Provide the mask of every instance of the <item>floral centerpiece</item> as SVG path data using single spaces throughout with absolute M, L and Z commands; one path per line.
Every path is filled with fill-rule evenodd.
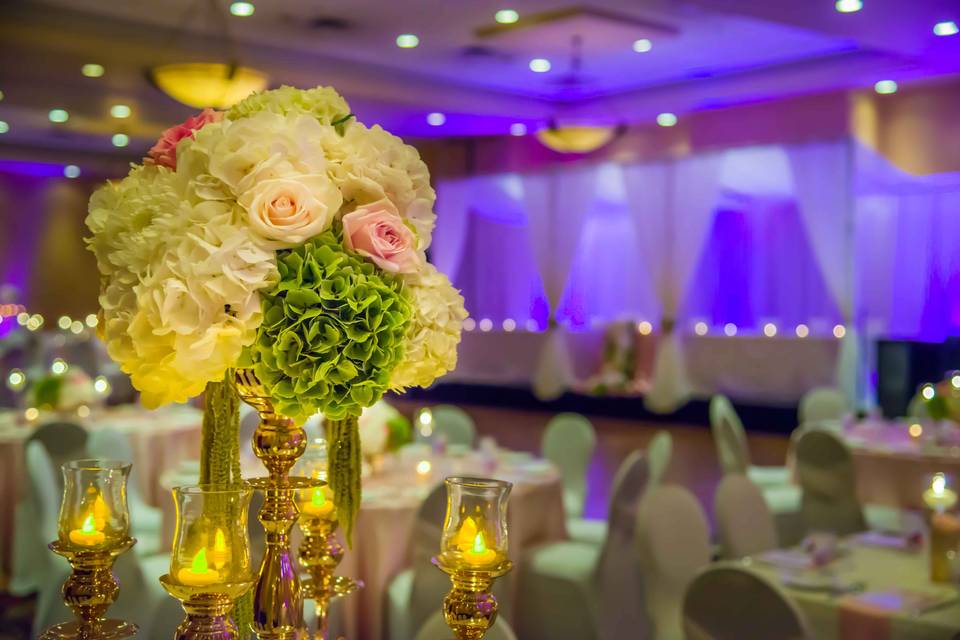
M 286 87 L 251 95 L 224 113 L 207 110 L 168 130 L 126 178 L 104 185 L 91 196 L 87 223 L 101 274 L 101 334 L 109 354 L 129 376 L 147 407 L 185 401 L 207 390 L 201 482 L 236 477 L 237 400 L 231 384 L 233 368 L 251 368 L 279 411 L 299 423 L 319 412 L 326 417 L 331 449 L 358 450 L 357 418 L 387 391 L 427 385 L 456 365 L 456 349 L 466 314 L 459 291 L 426 260 L 435 218 L 428 169 L 414 149 L 379 127 L 358 123 L 343 98 L 329 87 L 302 90 Z M 351 455 L 331 455 L 330 479 L 340 517 L 349 535 L 360 497 L 351 488 L 359 476 Z
M 928 415 L 935 420 L 948 420 L 960 425 L 960 371 L 952 371 L 947 373 L 943 380 L 935 384 L 926 384 L 921 387 L 911 404 L 921 403 Z

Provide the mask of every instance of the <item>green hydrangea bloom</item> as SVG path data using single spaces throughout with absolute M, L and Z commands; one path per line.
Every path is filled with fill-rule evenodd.
M 274 400 L 278 411 L 301 423 L 319 411 L 332 420 L 359 415 L 364 408 L 379 400 L 389 385 L 391 372 L 403 356 L 404 337 L 412 315 L 412 307 L 402 293 L 400 280 L 379 270 L 372 263 L 344 251 L 338 231 L 331 229 L 301 246 L 278 253 L 279 284 L 263 297 L 263 321 L 250 354 L 256 374 Z
M 330 125 L 341 124 L 349 120 L 351 112 L 348 103 L 332 87 L 318 87 L 307 90 L 303 90 L 288 86 L 283 86 L 278 89 L 258 92 L 252 94 L 232 107 L 227 113 L 227 118 L 231 120 L 241 119 L 262 111 L 268 111 L 282 115 L 295 114 L 308 114 L 314 116 L 321 124 Z

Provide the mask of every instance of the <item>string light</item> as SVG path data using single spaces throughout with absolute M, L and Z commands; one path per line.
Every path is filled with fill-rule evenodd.
M 76 320 L 71 323 L 70 327 L 70 331 L 74 334 L 78 335 L 83 332 L 84 327 L 84 323 L 78 320 Z
M 493 327 L 493 323 L 491 319 L 487 318 L 480 319 L 479 326 L 480 332 L 487 332 L 491 331 Z
M 24 311 L 17 314 L 16 319 L 18 325 L 22 326 L 26 326 L 30 319 L 30 315 Z
M 923 431 L 922 425 L 916 423 L 909 425 L 908 432 L 911 437 L 918 438 L 922 435 Z
M 476 327 L 476 323 L 474 319 L 467 317 L 463 322 L 463 330 L 468 331 L 468 332 L 473 331 Z
M 536 320 L 531 318 L 525 322 L 525 327 L 526 331 L 531 332 L 538 332 L 540 328 L 539 324 Z
M 773 323 L 766 323 L 763 328 L 763 332 L 765 336 L 769 337 L 773 337 L 777 335 L 777 326 Z
M 86 316 L 85 321 L 86 325 L 91 328 L 95 328 L 98 324 L 98 315 L 91 313 Z
M 843 338 L 846 334 L 846 330 L 844 326 L 840 324 L 838 324 L 833 327 L 833 334 L 835 338 L 839 339 Z
M 58 320 L 58 327 L 63 330 L 68 330 L 72 324 L 72 320 L 69 316 L 63 315 Z
M 104 376 L 98 376 L 94 381 L 94 388 L 95 392 L 101 395 L 106 396 L 111 391 L 111 386 L 108 379 Z
M 60 358 L 56 358 L 52 363 L 50 368 L 51 372 L 55 375 L 61 375 L 65 373 L 68 369 L 68 365 L 64 360 Z
M 960 373 L 954 373 L 951 377 L 951 385 L 956 389 L 960 389 Z
M 796 326 L 795 332 L 798 338 L 806 338 L 809 334 L 809 327 L 806 325 L 801 323 Z
M 931 400 L 935 397 L 936 393 L 935 388 L 929 384 L 925 384 L 921 389 L 921 396 L 926 400 Z
M 648 321 L 642 321 L 637 324 L 637 330 L 640 335 L 650 335 L 653 329 L 652 324 Z
M 90 413 L 90 408 L 86 405 L 80 405 L 77 409 L 77 413 L 78 417 L 83 418 L 89 417 Z
M 8 388 L 14 391 L 19 391 L 25 386 L 26 380 L 25 374 L 19 369 L 14 368 L 10 371 L 7 378 L 7 384 Z
M 506 318 L 502 323 L 502 327 L 504 331 L 509 332 L 513 332 L 516 328 L 516 321 L 510 318 Z
M 726 323 L 724 326 L 724 332 L 726 336 L 731 337 L 737 335 L 737 326 L 733 323 Z
M 706 335 L 708 331 L 708 327 L 706 323 L 702 321 L 698 321 L 694 326 L 694 331 L 698 336 L 702 336 Z
M 24 415 L 27 421 L 31 422 L 36 420 L 39 416 L 39 411 L 36 407 L 31 407 L 25 410 Z

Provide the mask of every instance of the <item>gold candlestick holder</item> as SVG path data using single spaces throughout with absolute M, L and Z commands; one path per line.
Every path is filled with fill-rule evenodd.
M 289 418 L 277 413 L 269 396 L 251 369 L 237 369 L 236 386 L 240 398 L 259 413 L 260 423 L 253 435 L 253 451 L 267 469 L 269 477 L 250 481 L 251 485 L 263 491 L 266 499 L 257 517 L 265 530 L 266 547 L 254 589 L 254 629 L 260 640 L 293 640 L 305 633 L 303 614 L 303 593 L 297 573 L 293 568 L 289 533 L 298 518 L 298 509 L 295 497 L 295 490 L 311 488 L 315 483 L 310 479 L 289 477 L 289 472 L 306 447 L 307 439 L 305 432 Z
M 333 492 L 325 483 L 328 471 L 328 457 L 326 440 L 319 438 L 310 443 L 294 469 L 301 476 L 314 478 L 318 483 L 313 489 L 299 491 L 300 511 L 299 526 L 304 536 L 299 552 L 299 563 L 309 576 L 303 583 L 304 596 L 316 601 L 317 638 L 327 639 L 329 606 L 332 599 L 348 595 L 362 587 L 362 583 L 343 576 L 334 576 L 345 552 L 336 535 L 338 524 L 338 514 L 333 501 Z
M 161 586 L 172 596 L 180 600 L 187 617 L 177 628 L 175 640 L 240 640 L 241 636 L 236 625 L 230 616 L 237 600 L 253 586 L 253 580 L 236 583 L 225 583 L 216 586 L 213 592 L 210 587 L 187 586 L 175 582 L 169 573 L 160 577 Z
M 132 465 L 118 461 L 88 459 L 72 461 L 63 465 L 64 491 L 59 517 L 58 540 L 48 546 L 53 552 L 67 559 L 73 571 L 62 587 L 63 598 L 77 620 L 52 626 L 40 636 L 42 640 L 89 639 L 115 640 L 135 637 L 137 626 L 120 620 L 106 618 L 106 612 L 119 594 L 119 585 L 111 570 L 116 558 L 137 542 L 129 536 L 129 519 L 126 501 L 126 483 Z
M 445 621 L 457 640 L 481 640 L 496 620 L 499 605 L 491 592 L 494 580 L 510 571 L 513 565 L 508 558 L 506 513 L 511 484 L 503 481 L 475 478 L 452 477 L 445 480 L 448 498 L 440 553 L 432 562 L 451 577 L 452 588 L 443 600 L 443 612 Z

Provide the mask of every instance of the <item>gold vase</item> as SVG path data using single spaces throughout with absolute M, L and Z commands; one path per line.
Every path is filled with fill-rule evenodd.
M 64 600 L 76 616 L 77 620 L 52 626 L 40 636 L 41 640 L 117 640 L 136 637 L 137 625 L 119 620 L 106 618 L 106 612 L 119 594 L 119 585 L 111 569 L 117 557 L 135 544 L 135 539 L 128 537 L 113 544 L 107 549 L 79 549 L 57 540 L 48 546 L 53 552 L 66 558 L 74 571 L 63 585 L 62 592 Z
M 307 438 L 303 429 L 295 424 L 293 420 L 276 412 L 270 398 L 251 369 L 238 369 L 236 373 L 236 387 L 240 398 L 258 412 L 261 421 L 254 433 L 252 444 L 254 452 L 267 469 L 270 477 L 252 480 L 251 484 L 265 493 L 265 501 L 257 517 L 265 530 L 266 548 L 255 585 L 253 599 L 254 617 L 253 628 L 260 640 L 291 640 L 302 637 L 306 632 L 303 617 L 303 593 L 291 553 L 290 532 L 297 519 L 299 511 L 295 498 L 295 490 L 313 487 L 313 481 L 303 478 L 290 478 L 290 470 L 306 448 Z

